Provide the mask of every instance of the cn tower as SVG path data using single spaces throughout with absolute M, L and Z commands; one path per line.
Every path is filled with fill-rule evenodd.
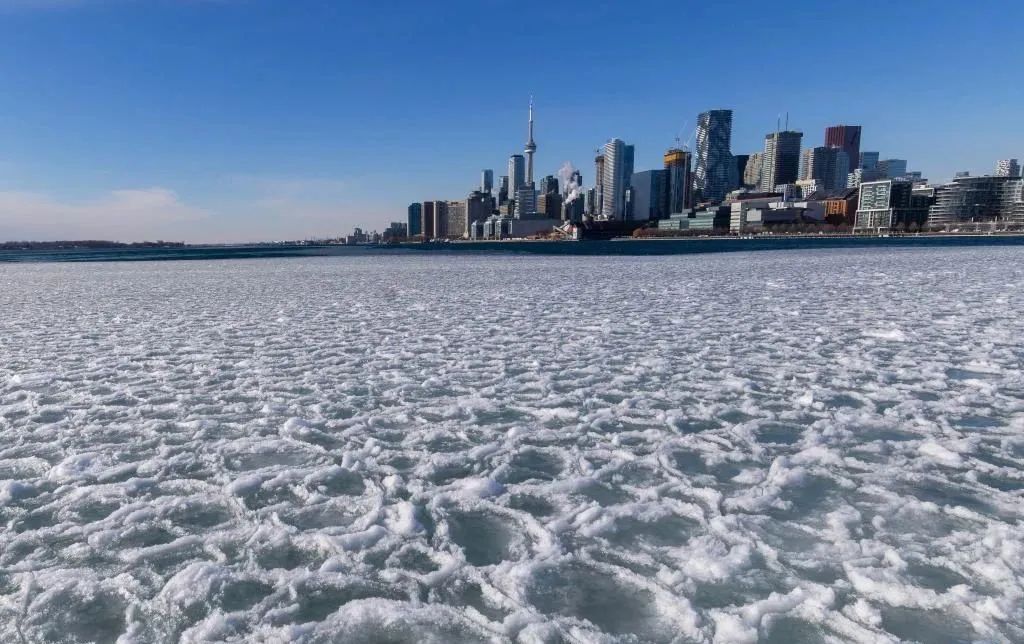
M 532 188 L 534 185 L 534 161 L 533 157 L 537 147 L 534 141 L 533 99 L 531 95 L 529 109 L 528 140 L 524 150 L 527 161 L 527 168 L 526 185 Z

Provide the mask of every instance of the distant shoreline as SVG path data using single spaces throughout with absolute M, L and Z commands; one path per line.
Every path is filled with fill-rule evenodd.
M 895 233 L 886 235 L 841 233 L 818 234 L 814 233 L 798 233 L 735 235 L 695 235 L 628 237 L 613 237 L 606 239 L 569 240 L 565 239 L 533 239 L 529 238 L 482 240 L 461 239 L 383 243 L 340 244 L 332 240 L 232 243 L 196 243 L 155 241 L 125 242 L 102 240 L 22 241 L 0 242 L 0 253 L 42 251 L 201 249 L 281 249 L 350 247 L 369 248 L 431 248 L 455 245 L 530 244 L 547 244 L 625 242 L 638 243 L 651 242 L 769 240 L 819 239 L 906 239 L 931 238 L 1024 237 L 1024 231 L 995 231 L 991 232 L 977 232 Z
M 303 257 L 333 257 L 419 255 L 488 255 L 594 256 L 609 255 L 644 257 L 650 256 L 790 250 L 828 250 L 878 248 L 907 249 L 997 246 L 1024 246 L 1024 234 L 1016 233 L 994 234 L 936 234 L 882 237 L 872 236 L 763 235 L 748 237 L 696 237 L 594 240 L 588 241 L 510 240 L 494 241 L 466 241 L 435 243 L 407 243 L 372 245 L 305 244 L 258 244 L 227 246 L 212 245 L 76 247 L 20 249 L 0 248 L 0 264 L 19 263 L 143 262 L 252 259 Z

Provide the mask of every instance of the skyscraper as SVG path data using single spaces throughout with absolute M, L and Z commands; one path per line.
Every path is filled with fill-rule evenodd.
M 625 218 L 626 212 L 626 195 L 632 175 L 634 148 L 630 145 L 626 145 L 621 139 L 613 138 L 604 145 L 602 218 L 613 220 L 621 220 Z
M 552 175 L 547 175 L 540 180 L 539 191 L 542 194 L 556 194 L 559 192 L 558 179 Z
M 666 217 L 676 213 L 681 213 L 692 205 L 691 192 L 692 177 L 691 172 L 691 153 L 677 148 L 671 148 L 663 156 L 666 174 L 665 181 L 665 204 L 663 209 Z
M 437 236 L 436 223 L 436 211 L 435 207 L 438 202 L 430 201 L 422 202 L 420 231 L 424 239 L 432 239 Z
M 537 192 L 531 185 L 523 185 L 516 193 L 516 200 L 514 213 L 516 218 L 520 218 L 537 213 Z
M 408 233 L 408 237 L 414 237 L 422 234 L 422 203 L 411 203 L 408 208 L 408 215 L 407 219 Z
M 825 135 L 825 147 L 841 148 L 846 153 L 849 167 L 848 171 L 854 171 L 860 162 L 861 126 L 847 125 L 834 125 L 826 128 Z
M 632 175 L 635 169 L 635 146 L 627 143 L 624 147 L 624 158 L 623 175 L 627 190 L 629 188 Z
M 720 202 L 731 189 L 730 177 L 735 175 L 731 151 L 732 110 L 722 109 L 701 113 L 698 118 L 697 137 L 697 163 L 694 178 L 694 190 L 702 200 Z
M 514 196 L 526 183 L 525 168 L 525 160 L 523 155 L 514 154 L 510 156 L 508 164 L 509 189 L 510 195 Z
M 534 180 L 534 154 L 537 148 L 534 139 L 533 101 L 533 100 L 531 96 L 529 107 L 528 134 L 528 139 L 524 151 L 526 155 L 526 183 L 532 187 Z
M 592 205 L 592 210 L 588 212 L 593 215 L 601 215 L 603 211 L 604 181 L 604 176 L 605 158 L 603 152 L 599 152 L 595 157 L 595 180 L 594 197 Z
M 747 154 L 742 155 L 733 155 L 734 164 L 736 169 L 735 174 L 732 178 L 730 188 L 735 189 L 743 186 L 744 185 L 743 181 L 747 164 L 751 155 Z
M 798 177 L 800 161 L 800 150 L 803 133 L 794 131 L 784 131 L 767 134 L 765 138 L 764 154 L 762 164 L 761 192 L 773 192 L 777 186 L 795 183 Z
M 449 236 L 449 201 L 444 200 L 433 201 L 434 223 L 434 238 L 445 238 Z
M 562 218 L 562 196 L 556 192 L 554 193 L 542 193 L 538 196 L 536 209 L 539 214 L 543 214 L 546 218 L 551 219 L 558 220 Z
M 670 213 L 664 212 L 665 202 L 662 197 L 666 192 L 666 179 L 669 170 L 648 170 L 633 174 L 631 178 L 632 198 L 632 219 L 639 220 L 654 220 L 667 218 Z
M 997 162 L 994 175 L 998 177 L 1021 177 L 1021 168 L 1018 160 L 1014 158 L 1015 159 L 1004 159 Z
M 869 170 L 875 170 L 878 166 L 880 156 L 880 152 L 866 151 L 861 153 L 858 166 L 858 169 Z M 853 161 L 851 158 L 851 164 Z
M 904 177 L 907 173 L 907 161 L 903 159 L 887 159 L 878 161 L 877 168 L 884 173 L 884 176 L 891 179 Z
M 450 200 L 445 202 L 444 235 L 445 238 L 460 238 L 468 236 L 467 208 L 468 200 Z
M 480 191 L 475 191 L 470 193 L 466 200 L 466 227 L 465 234 L 468 236 L 473 225 L 490 217 L 494 208 L 494 197 L 490 192 Z
M 481 184 L 480 191 L 487 193 L 491 193 L 493 189 L 493 183 L 494 175 L 492 169 L 483 169 L 481 175 Z
M 837 190 L 845 188 L 847 184 L 849 171 L 849 160 L 846 152 L 842 147 L 821 146 L 804 150 L 801 157 L 800 181 L 816 181 L 818 185 L 827 190 Z
M 756 190 L 760 187 L 763 162 L 763 153 L 759 152 L 750 154 L 742 177 L 742 182 L 745 187 Z
M 509 199 L 510 192 L 509 187 L 509 176 L 505 175 L 500 178 L 498 200 L 498 204 L 499 206 L 507 202 Z

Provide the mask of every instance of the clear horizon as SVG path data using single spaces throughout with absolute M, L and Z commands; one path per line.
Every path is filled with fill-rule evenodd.
M 537 2 L 446 3 L 443 7 L 401 1 L 384 10 L 315 2 L 138 0 L 0 0 L 0 67 L 6 86 L 0 97 L 0 240 L 84 238 L 218 242 L 327 237 L 404 220 L 406 206 L 415 200 L 464 198 L 486 167 L 501 176 L 509 154 L 523 152 L 529 95 L 536 99 L 537 177 L 555 173 L 568 160 L 581 170 L 586 186 L 593 186 L 593 151 L 614 136 L 636 145 L 636 171 L 659 167 L 664 150 L 691 137 L 698 112 L 716 108 L 734 109 L 733 153 L 759 152 L 780 113 L 803 135 L 804 148 L 822 144 L 825 126 L 843 123 L 863 126 L 862 149 L 901 159 L 936 183 L 960 170 L 988 174 L 999 158 L 1024 157 L 1024 134 L 1016 124 L 1023 91 L 1010 71 L 1024 62 L 1020 42 L 1023 8 L 1003 3 L 945 4 L 918 2 L 829 7 L 801 1 L 767 8 L 755 2 L 607 4 L 568 12 Z

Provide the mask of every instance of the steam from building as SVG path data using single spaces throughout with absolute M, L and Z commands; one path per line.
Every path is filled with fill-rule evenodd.
M 563 187 L 564 199 L 564 203 L 568 204 L 584 196 L 584 192 L 582 188 L 579 172 L 570 161 L 566 161 L 558 171 L 558 176 Z

